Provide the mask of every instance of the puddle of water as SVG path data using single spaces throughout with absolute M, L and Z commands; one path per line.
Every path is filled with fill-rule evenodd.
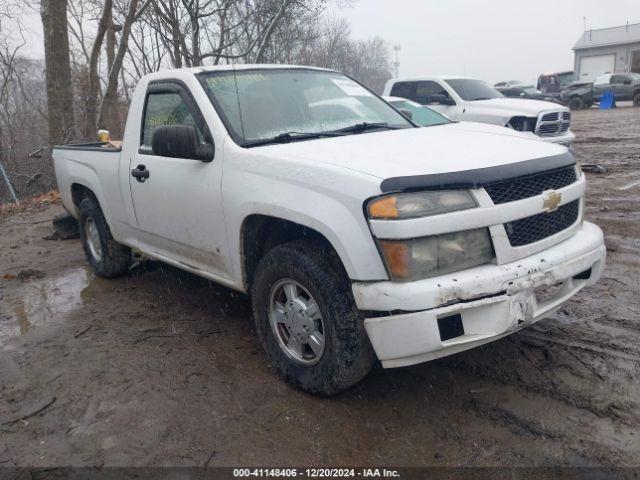
M 29 280 L 24 282 L 17 280 L 5 282 L 1 291 L 0 302 L 0 342 L 4 338 L 27 334 L 32 329 L 45 324 L 63 320 L 66 314 L 70 313 L 81 305 L 85 290 L 88 290 L 94 278 L 85 268 L 77 268 L 55 277 Z

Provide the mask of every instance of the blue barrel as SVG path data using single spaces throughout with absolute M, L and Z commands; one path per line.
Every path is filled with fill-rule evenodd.
M 614 107 L 615 105 L 615 95 L 613 91 L 614 90 L 608 90 L 603 93 L 603 94 L 600 100 L 600 109 L 603 110 L 610 109 Z

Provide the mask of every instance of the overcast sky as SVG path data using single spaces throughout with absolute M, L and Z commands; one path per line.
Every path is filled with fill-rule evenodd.
M 357 38 L 380 36 L 393 45 L 400 44 L 400 76 L 414 76 L 428 74 L 464 74 L 484 79 L 490 82 L 515 79 L 533 83 L 541 72 L 573 69 L 573 46 L 583 31 L 583 16 L 588 28 L 602 28 L 640 22 L 640 0 L 534 0 L 526 2 L 511 0 L 352 0 L 354 6 L 340 9 L 333 3 L 327 15 L 346 17 L 350 22 L 353 36 Z M 43 51 L 40 17 L 35 13 L 25 20 L 28 44 L 22 53 L 34 57 L 42 57 Z
M 393 45 L 400 44 L 400 76 L 412 76 L 428 74 L 464 74 L 484 79 L 491 82 L 514 79 L 533 82 L 541 72 L 559 70 L 572 70 L 574 56 L 571 49 L 584 30 L 582 17 L 586 17 L 587 28 L 602 28 L 640 22 L 640 0 L 537 0 L 529 1 L 503 0 L 359 0 L 353 8 L 333 9 L 332 14 L 346 17 L 351 23 L 353 35 L 358 38 L 380 36 Z

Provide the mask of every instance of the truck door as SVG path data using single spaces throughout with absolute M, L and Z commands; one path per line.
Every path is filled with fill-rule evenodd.
M 611 87 L 614 92 L 616 100 L 620 101 L 632 99 L 632 93 L 633 86 L 630 78 L 625 75 L 613 75 L 611 78 Z
M 222 171 L 222 158 L 214 157 L 213 161 L 208 162 L 186 158 L 173 158 L 157 155 L 151 150 L 153 129 L 161 125 L 191 125 L 195 128 L 201 141 L 214 142 L 201 112 L 186 86 L 180 83 L 167 82 L 150 84 L 144 101 L 139 149 L 131 155 L 129 169 L 129 182 L 137 224 L 141 232 L 139 236 L 148 251 L 190 267 L 228 278 L 229 266 L 225 264 L 226 252 L 226 234 L 224 226 L 220 187 Z

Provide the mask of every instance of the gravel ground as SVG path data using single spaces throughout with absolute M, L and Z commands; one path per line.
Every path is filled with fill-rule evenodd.
M 589 174 L 587 218 L 605 229 L 609 254 L 607 268 L 599 284 L 583 291 L 559 312 L 530 328 L 482 348 L 426 364 L 398 370 L 376 370 L 358 386 L 332 399 L 318 399 L 288 387 L 270 370 L 252 328 L 247 297 L 157 263 L 147 262 L 125 278 L 108 281 L 96 278 L 87 270 L 79 240 L 51 241 L 51 218 L 62 210 L 59 205 L 36 209 L 0 220 L 0 466 L 216 466 L 263 465 L 532 466 L 567 465 L 639 466 L 640 462 L 640 255 L 640 108 L 620 108 L 616 110 L 577 112 L 574 123 L 577 156 L 585 163 L 598 162 L 608 167 L 606 174 Z

